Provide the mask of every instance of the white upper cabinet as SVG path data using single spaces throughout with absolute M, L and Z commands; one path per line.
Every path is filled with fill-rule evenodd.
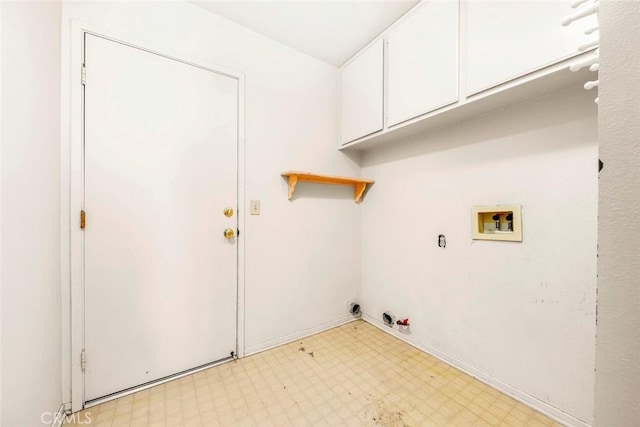
M 466 94 L 471 95 L 552 64 L 577 54 L 577 47 L 590 39 L 583 34 L 585 29 L 595 24 L 595 19 L 583 19 L 566 27 L 561 26 L 560 22 L 563 17 L 575 11 L 569 7 L 570 0 L 505 1 L 497 0 L 466 0 L 464 18 L 466 57 Z
M 459 27 L 459 5 L 457 0 L 426 0 L 412 11 L 388 33 L 388 125 L 392 126 L 458 101 L 458 49 Z
M 377 38 L 378 39 L 341 68 L 341 132 L 340 149 L 364 149 L 381 143 L 409 137 L 439 125 L 449 125 L 500 108 L 530 99 L 533 95 L 551 93 L 582 81 L 584 74 L 569 72 L 567 59 L 578 56 L 588 58 L 593 52 L 579 52 L 578 47 L 596 39 L 596 35 L 586 35 L 584 31 L 597 25 L 595 15 L 581 19 L 566 27 L 560 25 L 564 17 L 577 11 L 570 7 L 572 0 L 423 0 Z
M 341 143 L 344 144 L 383 129 L 383 70 L 384 66 L 383 41 L 381 38 L 341 68 Z

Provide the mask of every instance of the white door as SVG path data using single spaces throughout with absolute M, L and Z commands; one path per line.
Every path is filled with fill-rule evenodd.
M 238 91 L 237 80 L 202 68 L 92 35 L 85 35 L 86 84 L 85 88 L 84 205 L 87 226 L 84 231 L 85 303 L 85 402 L 229 357 L 236 349 L 237 247 L 235 238 L 226 239 L 223 230 L 237 228 L 237 181 Z M 234 216 L 228 217 L 222 213 L 227 206 L 234 209 Z

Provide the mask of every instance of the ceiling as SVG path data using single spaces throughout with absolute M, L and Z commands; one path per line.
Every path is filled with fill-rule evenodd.
M 196 4 L 221 16 L 334 66 L 340 66 L 383 31 L 419 1 L 417 0 L 380 0 L 376 1 L 356 0 L 235 0 L 219 1 L 191 0 Z

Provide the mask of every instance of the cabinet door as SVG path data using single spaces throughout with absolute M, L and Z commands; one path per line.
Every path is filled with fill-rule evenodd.
M 382 38 L 361 53 L 351 61 L 341 68 L 341 142 L 344 144 L 383 129 L 383 41 Z
M 466 0 L 465 26 L 466 54 L 466 94 L 471 95 L 560 61 L 576 54 L 578 46 L 594 38 L 585 36 L 583 32 L 586 28 L 595 24 L 595 18 L 582 19 L 565 28 L 559 24 L 562 18 L 576 10 L 570 8 L 570 0 L 507 1 L 487 0 Z
M 458 49 L 459 9 L 457 0 L 427 0 L 415 9 L 388 34 L 388 124 L 391 126 L 458 101 Z

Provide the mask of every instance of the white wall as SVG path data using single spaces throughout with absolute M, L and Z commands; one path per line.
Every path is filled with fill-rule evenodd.
M 78 19 L 135 40 L 161 47 L 244 73 L 246 77 L 246 200 L 260 199 L 261 216 L 247 216 L 245 229 L 246 243 L 246 351 L 251 352 L 279 343 L 320 327 L 347 319 L 347 302 L 359 293 L 360 271 L 360 207 L 352 201 L 352 188 L 298 184 L 294 201 L 288 201 L 286 183 L 279 173 L 290 169 L 342 175 L 360 175 L 359 164 L 335 149 L 337 129 L 337 69 L 228 21 L 192 4 L 179 2 L 64 2 L 63 7 L 63 52 L 68 49 L 71 20 Z M 68 88 L 65 82 L 62 89 L 65 116 L 68 109 Z M 67 74 L 69 57 L 63 59 L 63 73 Z
M 60 4 L 55 2 L 2 2 L 2 190 L 1 194 L 2 242 L 2 304 L 1 308 L 2 342 L 1 350 L 2 392 L 2 426 L 41 425 L 41 413 L 58 411 L 61 401 L 60 291 L 59 174 L 60 122 Z
M 0 3 L 0 176 L 2 176 L 2 140 L 3 116 L 2 112 L 3 96 L 4 88 L 3 90 L 2 51 L 3 6 L 1 1 Z M 2 382 L 2 351 L 0 350 L 0 425 L 2 422 Z M 2 303 L 2 244 L 0 243 L 0 309 L 1 311 Z M 2 243 L 2 180 L 0 179 L 0 241 Z M 3 348 L 2 339 L 2 316 L 0 311 L 0 348 L 1 350 Z
M 638 425 L 640 418 L 640 290 L 638 284 L 640 276 L 640 54 L 636 47 L 640 36 L 640 3 L 628 1 L 603 1 L 600 8 L 601 48 L 599 123 L 600 157 L 604 164 L 599 181 L 598 304 L 597 345 L 595 407 L 595 425 L 602 427 L 630 427 Z
M 575 422 L 571 417 L 591 423 L 593 411 L 595 319 L 597 194 L 597 144 L 596 111 L 591 94 L 575 89 L 498 111 L 440 130 L 408 142 L 399 142 L 367 152 L 363 157 L 363 176 L 377 180 L 362 206 L 362 303 L 365 314 L 378 322 L 384 310 L 391 310 L 399 318 L 409 317 L 412 327 L 408 340 L 558 417 L 565 413 L 564 421 Z M 494 204 L 522 204 L 523 242 L 471 241 L 471 206 Z M 446 234 L 447 246 L 443 250 L 436 245 L 439 233 Z

